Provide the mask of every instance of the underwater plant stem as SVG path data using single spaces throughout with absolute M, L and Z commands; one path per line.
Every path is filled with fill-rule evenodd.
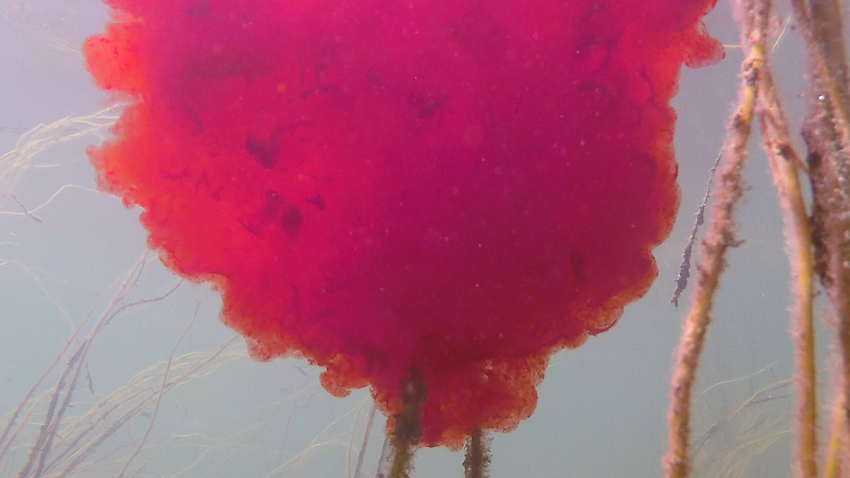
M 719 172 L 719 185 L 712 208 L 707 235 L 699 248 L 703 258 L 698 267 L 697 283 L 692 294 L 692 302 L 675 355 L 675 365 L 671 386 L 671 398 L 668 414 L 669 433 L 668 442 L 668 452 L 662 460 L 667 478 L 686 478 L 691 470 L 688 450 L 690 435 L 690 405 L 696 370 L 703 347 L 714 297 L 719 285 L 719 278 L 726 266 L 725 255 L 727 249 L 737 244 L 734 235 L 733 222 L 736 206 L 743 194 L 742 170 L 747 154 L 747 143 L 750 136 L 758 89 L 758 80 L 765 52 L 765 33 L 768 22 L 768 15 L 762 3 L 745 0 L 738 8 L 743 17 L 742 34 L 742 46 L 746 49 L 747 55 L 741 65 L 741 81 L 738 104 L 730 119 L 724 147 L 724 162 Z
M 130 291 L 141 273 L 145 262 L 145 255 L 123 276 L 121 284 L 106 308 L 107 312 L 100 317 L 86 337 L 80 341 L 79 338 L 84 326 L 91 316 L 91 312 L 76 328 L 55 359 L 26 395 L 22 402 L 17 406 L 2 435 L 2 440 L 9 440 L 0 451 L 0 460 L 4 457 L 6 452 L 28 421 L 31 414 L 36 410 L 32 407 L 18 428 L 9 436 L 8 434 L 19 413 L 25 406 L 36 389 L 56 366 L 65 354 L 70 352 L 72 344 L 79 343 L 61 372 L 57 384 L 53 389 L 44 419 L 25 463 L 20 470 L 17 476 L 23 478 L 31 475 L 33 466 L 36 466 L 35 475 L 40 477 L 48 454 L 51 450 L 56 429 L 61 422 L 65 411 L 69 406 L 88 350 L 97 333 L 106 326 L 115 314 L 113 310 Z M 64 397 L 60 404 L 59 399 L 64 392 Z M 70 380 L 70 388 L 65 387 Z
M 840 444 L 845 465 L 850 461 L 850 415 L 847 408 L 850 400 L 850 86 L 841 7 L 837 0 L 792 0 L 792 4 L 811 62 L 810 83 L 811 110 L 804 133 L 808 149 L 808 162 L 813 194 L 812 220 L 816 262 L 815 267 L 837 316 L 837 347 L 840 357 L 840 376 L 843 425 L 840 431 L 834 427 L 830 444 Z
M 391 448 L 389 460 L 389 469 L 386 478 L 408 478 L 412 467 L 412 460 L 422 433 L 420 418 L 422 404 L 425 398 L 425 390 L 423 377 L 414 369 L 408 378 L 401 383 L 402 391 L 400 398 L 402 409 L 393 416 L 394 423 L 391 437 L 389 443 Z
M 465 471 L 464 478 L 487 478 L 489 475 L 489 465 L 490 461 L 489 448 L 489 441 L 480 428 L 478 428 L 472 431 L 467 441 L 464 468 Z
M 806 132 L 806 140 L 809 151 L 808 156 L 813 194 L 813 209 L 812 220 L 816 250 L 816 270 L 836 315 L 836 349 L 838 353 L 839 376 L 836 381 L 841 385 L 838 392 L 843 395 L 841 416 L 843 420 L 840 432 L 834 428 L 832 434 L 839 437 L 843 463 L 850 463 L 850 410 L 847 405 L 850 397 L 850 216 L 850 201 L 844 199 L 837 192 L 841 187 L 841 179 L 829 164 L 829 142 L 823 138 L 829 134 L 828 128 L 821 123 Z M 836 156 L 846 154 L 837 151 Z M 850 161 L 850 157 L 842 160 Z
M 368 442 L 374 422 L 374 420 L 377 410 L 376 403 L 372 402 L 369 412 L 362 440 L 358 454 L 356 463 L 353 475 L 346 475 L 355 478 L 360 478 L 361 474 L 362 466 L 365 460 L 366 450 L 366 446 Z M 354 432 L 352 429 L 352 436 Z
M 811 478 L 817 477 L 817 419 L 816 374 L 813 310 L 813 286 L 814 262 L 811 225 L 803 196 L 798 171 L 804 165 L 791 144 L 787 118 L 777 95 L 772 75 L 766 59 L 760 78 L 758 110 L 762 127 L 762 139 L 777 190 L 783 217 L 790 269 L 793 277 L 791 291 L 794 300 L 790 311 L 791 323 L 791 334 L 795 352 L 795 385 L 797 394 L 795 424 L 799 442 L 797 449 L 797 476 Z
M 389 478 L 408 478 L 413 454 L 410 442 L 396 440 L 390 440 L 393 448 L 393 458 L 389 476 Z
M 173 363 L 177 349 L 194 323 L 198 315 L 204 296 L 195 307 L 194 313 L 184 328 L 178 339 L 175 343 L 170 352 L 163 371 L 158 392 L 154 404 L 154 408 L 148 421 L 148 425 L 141 439 L 139 439 L 135 448 L 127 459 L 118 474 L 119 477 L 123 477 L 133 460 L 138 456 L 149 436 L 158 415 L 163 396 L 166 391 L 168 382 L 167 379 Z
M 806 0 L 790 0 L 816 74 L 826 95 L 825 101 L 830 106 L 839 140 L 843 149 L 850 147 L 850 99 L 848 91 L 848 70 L 844 41 L 841 9 L 837 0 L 823 0 L 811 1 L 807 4 Z
M 141 373 L 129 384 L 106 397 L 96 408 L 77 420 L 81 423 L 87 423 L 87 429 L 80 432 L 74 431 L 80 440 L 85 434 L 96 434 L 86 442 L 79 445 L 72 444 L 66 448 L 72 453 L 63 461 L 67 463 L 62 471 L 51 475 L 57 478 L 63 478 L 71 476 L 79 476 L 83 463 L 111 436 L 121 429 L 124 425 L 154 402 L 159 393 L 159 387 L 148 387 L 156 374 L 164 373 L 156 370 L 160 367 L 164 370 L 166 364 L 156 364 Z M 238 339 L 234 336 L 215 349 L 196 358 L 194 354 L 187 354 L 179 357 L 183 371 L 180 375 L 168 381 L 166 391 L 187 382 L 204 376 L 216 370 L 222 363 L 201 373 L 204 368 L 215 360 Z M 99 430 L 94 430 L 94 425 L 103 424 Z
M 828 444 L 825 464 L 824 478 L 839 478 L 841 471 L 841 455 L 840 451 L 843 432 L 844 414 L 844 395 L 837 392 L 834 402 L 832 413 L 832 419 L 830 435 L 830 439 Z

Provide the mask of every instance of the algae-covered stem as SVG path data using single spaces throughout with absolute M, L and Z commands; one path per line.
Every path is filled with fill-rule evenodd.
M 757 95 L 758 78 L 765 52 L 765 34 L 768 22 L 768 14 L 761 4 L 757 5 L 751 0 L 746 0 L 740 6 L 741 12 L 746 15 L 743 19 L 741 42 L 747 54 L 742 64 L 738 105 L 731 118 L 724 148 L 724 161 L 719 173 L 719 185 L 712 210 L 707 236 L 700 249 L 703 259 L 698 268 L 697 283 L 692 295 L 692 302 L 675 355 L 675 366 L 671 387 L 671 401 L 668 413 L 668 420 L 670 429 L 668 451 L 663 461 L 667 478 L 683 478 L 688 476 L 690 469 L 688 447 L 690 436 L 690 405 L 696 370 L 703 347 L 715 293 L 719 284 L 719 278 L 726 265 L 725 255 L 729 247 L 735 246 L 737 242 L 734 236 L 734 215 L 736 206 L 743 194 L 742 168 L 746 157 Z
M 489 440 L 481 429 L 477 427 L 470 435 L 467 439 L 464 466 L 465 471 L 464 478 L 487 478 L 489 475 L 489 465 L 490 461 L 489 446 Z
M 811 110 L 804 132 L 808 150 L 808 163 L 814 203 L 812 217 L 814 243 L 816 250 L 816 268 L 837 317 L 837 347 L 840 357 L 840 376 L 837 381 L 843 397 L 836 400 L 834 424 L 843 416 L 843 426 L 833 428 L 827 472 L 839 473 L 835 460 L 840 459 L 845 468 L 850 461 L 850 414 L 847 407 L 850 388 L 850 91 L 847 57 L 841 8 L 837 0 L 806 1 L 792 0 L 792 4 L 810 59 L 810 92 Z M 834 453 L 837 442 L 841 442 L 842 453 Z
M 378 478 L 409 478 L 412 467 L 412 460 L 422 435 L 422 429 L 420 420 L 421 410 L 426 394 L 424 379 L 418 370 L 413 369 L 408 377 L 404 379 L 400 385 L 401 389 L 400 400 L 401 410 L 393 416 L 393 427 L 389 441 L 390 450 L 386 451 L 382 459 L 381 469 L 378 474 Z
M 388 440 L 388 448 L 383 452 L 378 478 L 409 478 L 416 449 L 422 436 L 422 429 L 420 419 L 421 409 L 427 393 L 422 375 L 415 368 L 402 383 L 400 396 L 401 410 L 393 416 L 393 427 Z M 487 478 L 490 459 L 488 438 L 481 428 L 475 428 L 467 438 L 464 465 L 464 478 Z
M 700 266 L 700 279 L 677 353 L 670 409 L 670 449 L 664 461 L 668 477 L 684 478 L 689 472 L 688 446 L 690 393 L 719 276 L 725 266 L 724 252 L 734 242 L 731 226 L 735 202 L 740 196 L 740 171 L 754 110 L 761 119 L 762 135 L 782 208 L 791 270 L 794 304 L 791 309 L 792 337 L 795 347 L 797 401 L 795 423 L 798 438 L 796 476 L 810 478 L 817 476 L 816 401 L 816 372 L 812 306 L 814 269 L 819 274 L 837 315 L 838 349 L 841 355 L 840 394 L 835 400 L 833 424 L 825 476 L 832 478 L 840 475 L 842 466 L 850 461 L 850 414 L 846 411 L 850 391 L 850 228 L 850 88 L 840 5 L 836 0 L 791 0 L 806 45 L 812 68 L 810 92 L 814 104 L 804 134 L 808 148 L 807 164 L 803 164 L 791 145 L 788 123 L 779 101 L 763 45 L 771 0 L 747 0 L 738 4 L 742 20 L 742 42 L 749 53 L 743 64 L 738 108 L 733 116 L 726 144 L 727 164 L 721 174 L 722 186 L 712 213 L 709 235 L 703 245 L 704 262 Z M 810 220 L 800 186 L 799 173 L 801 169 L 809 173 L 812 188 L 813 208 Z M 838 452 L 840 442 L 844 453 Z
M 817 420 L 816 363 L 814 339 L 813 296 L 814 263 L 811 224 L 802 191 L 799 171 L 805 167 L 791 144 L 788 121 L 777 94 L 768 59 L 764 58 L 764 67 L 759 78 L 757 111 L 761 121 L 762 139 L 777 190 L 783 218 L 789 263 L 792 279 L 791 286 L 792 304 L 789 309 L 792 340 L 794 345 L 795 369 L 796 407 L 794 425 L 798 438 L 796 457 L 797 476 L 811 478 L 817 477 Z

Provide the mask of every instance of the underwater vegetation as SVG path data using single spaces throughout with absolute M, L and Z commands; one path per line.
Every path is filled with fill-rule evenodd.
M 244 335 L 253 358 L 300 357 L 323 368 L 322 386 L 336 396 L 367 385 L 378 409 L 389 418 L 379 477 L 411 476 L 413 456 L 422 447 L 466 448 L 465 475 L 488 477 L 490 431 L 510 431 L 531 414 L 550 354 L 612 328 L 626 304 L 643 294 L 657 274 L 651 250 L 669 233 L 678 203 L 671 141 L 674 116 L 669 106 L 681 63 L 696 65 L 719 58 L 718 44 L 704 35 L 699 22 L 708 2 L 644 3 L 637 23 L 635 10 L 576 5 L 572 12 L 550 4 L 534 12 L 506 4 L 483 12 L 472 2 L 397 8 L 390 2 L 343 2 L 329 12 L 311 2 L 252 4 L 235 14 L 231 3 L 109 2 L 117 10 L 105 35 L 92 37 L 83 49 L 96 82 L 124 103 L 120 109 L 69 121 L 88 132 L 110 130 L 111 136 L 89 151 L 102 189 L 141 209 L 149 245 L 169 268 L 193 282 L 209 282 L 222 296 L 222 321 Z M 830 302 L 838 373 L 842 378 L 847 294 L 846 141 L 846 71 L 839 15 L 802 2 L 793 3 L 797 26 L 810 52 L 812 113 L 805 126 L 807 155 L 797 153 L 770 71 L 770 2 L 737 2 L 743 55 L 739 101 L 717 169 L 690 302 L 671 386 L 669 450 L 663 461 L 667 476 L 686 476 L 697 467 L 725 466 L 696 459 L 734 419 L 778 403 L 791 382 L 778 380 L 753 394 L 702 434 L 690 434 L 695 373 L 728 249 L 738 246 L 734 213 L 745 190 L 740 175 L 754 121 L 760 127 L 785 219 L 793 282 L 792 335 L 795 343 L 794 414 L 772 421 L 754 421 L 733 435 L 756 429 L 752 447 L 729 451 L 729 469 L 746 469 L 745 460 L 793 431 L 798 476 L 818 476 L 813 297 L 818 279 Z M 147 303 L 127 298 L 139 269 L 132 269 L 87 333 L 74 333 L 45 375 L 59 380 L 51 389 L 40 380 L 12 411 L 0 443 L 0 461 L 9 450 L 23 450 L 8 467 L 18 476 L 71 476 L 97 457 L 95 450 L 133 417 L 150 413 L 150 423 L 117 472 L 124 474 L 144 448 L 163 395 L 229 359 L 231 348 L 182 357 L 172 350 L 167 360 L 68 422 L 72 398 L 86 380 L 85 354 L 115 314 Z M 4 192 L 22 216 L 38 222 L 38 208 L 30 210 L 11 193 L 31 154 L 57 137 L 35 131 L 1 162 Z M 839 476 L 847 442 L 841 377 L 823 476 Z M 685 264 L 679 283 L 684 287 L 690 270 Z
M 706 238 L 701 242 L 697 282 L 679 346 L 671 388 L 669 451 L 663 460 L 668 477 L 685 477 L 690 473 L 690 430 L 689 419 L 692 387 L 721 274 L 726 265 L 726 252 L 737 245 L 734 221 L 735 208 L 744 193 L 741 173 L 753 127 L 758 124 L 777 192 L 785 226 L 787 253 L 792 277 L 790 317 L 795 363 L 794 384 L 796 402 L 792 428 L 796 435 L 794 476 L 811 477 L 819 476 L 816 369 L 813 309 L 815 281 L 818 277 L 832 308 L 832 329 L 839 362 L 830 435 L 823 476 L 842 476 L 842 465 L 847 470 L 850 447 L 850 416 L 847 412 L 850 347 L 850 308 L 850 255 L 850 191 L 847 180 L 850 169 L 850 99 L 842 13 L 839 2 L 807 2 L 796 0 L 790 2 L 809 55 L 809 93 L 810 111 L 802 130 L 807 150 L 805 157 L 797 152 L 792 142 L 789 121 L 781 103 L 769 61 L 769 30 L 772 1 L 739 2 L 737 12 L 745 58 L 741 66 L 739 100 L 729 122 L 727 137 L 717 175 L 719 185 L 711 211 Z M 810 181 L 811 205 L 806 204 L 801 176 Z

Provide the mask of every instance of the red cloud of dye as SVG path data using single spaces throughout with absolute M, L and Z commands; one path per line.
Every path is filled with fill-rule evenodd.
M 669 106 L 682 62 L 695 65 L 720 58 L 719 44 L 704 35 L 699 20 L 715 0 L 599 0 L 486 2 L 475 0 L 109 0 L 115 14 L 105 34 L 88 39 L 84 53 L 97 85 L 129 103 L 113 131 L 116 137 L 89 151 L 102 188 L 141 208 L 151 247 L 182 277 L 214 283 L 223 296 L 222 320 L 245 336 L 254 357 L 301 356 L 325 368 L 322 385 L 334 395 L 368 385 L 386 413 L 397 410 L 400 383 L 413 372 L 422 375 L 427 392 L 422 418 L 424 444 L 457 446 L 475 428 L 507 430 L 532 413 L 549 354 L 613 327 L 625 304 L 645 293 L 657 272 L 649 250 L 668 234 L 677 208 L 676 168 L 671 147 L 675 115 Z

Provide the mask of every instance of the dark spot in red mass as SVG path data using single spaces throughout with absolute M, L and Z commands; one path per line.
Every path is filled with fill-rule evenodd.
M 254 137 L 249 133 L 245 141 L 245 148 L 248 154 L 253 158 L 265 169 L 272 169 L 274 166 L 280 153 L 280 149 L 276 141 L 270 139 L 266 140 L 262 140 Z
M 290 204 L 285 207 L 281 220 L 281 223 L 284 230 L 289 236 L 295 236 L 299 231 L 303 223 L 303 216 L 297 207 Z
M 320 195 L 315 195 L 317 196 L 305 199 L 305 203 L 311 204 L 317 207 L 319 212 L 323 211 L 325 207 L 325 203 L 324 198 Z
M 88 67 L 99 86 L 127 104 L 113 131 L 115 138 L 89 150 L 102 188 L 143 209 L 141 221 L 166 265 L 185 278 L 213 281 L 223 300 L 221 320 L 246 336 L 253 357 L 264 360 L 295 353 L 324 368 L 322 383 L 331 394 L 344 395 L 352 388 L 369 386 L 380 408 L 390 416 L 399 410 L 400 382 L 416 373 L 426 390 L 421 412 L 422 444 L 458 447 L 473 429 L 509 430 L 531 414 L 549 355 L 614 326 L 624 306 L 647 291 L 657 272 L 650 250 L 668 235 L 679 203 L 672 143 L 675 114 L 669 106 L 682 64 L 701 65 L 721 57 L 719 44 L 705 35 L 700 20 L 715 0 L 552 0 L 483 2 L 479 0 L 108 0 L 115 13 L 104 34 L 90 38 L 83 47 Z
M 420 93 L 411 93 L 411 99 L 414 109 L 418 111 L 418 117 L 421 119 L 426 119 L 434 116 L 434 112 L 444 104 L 445 100 L 441 98 L 434 98 L 427 94 Z

